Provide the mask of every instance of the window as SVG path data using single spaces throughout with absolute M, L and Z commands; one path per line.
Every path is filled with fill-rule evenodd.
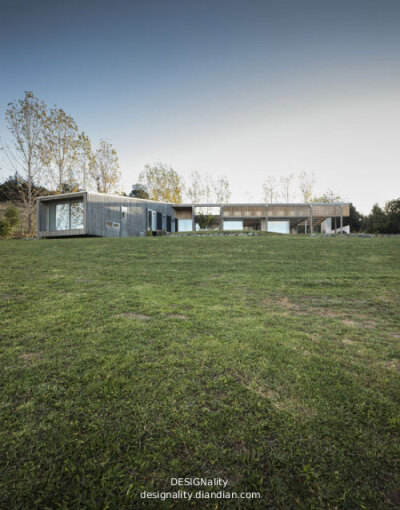
M 188 231 L 192 231 L 192 219 L 179 219 L 178 222 L 178 230 L 179 232 Z
M 70 228 L 73 229 L 82 229 L 84 228 L 83 221 L 83 202 L 81 201 L 79 202 L 71 202 L 70 205 Z
M 69 204 L 67 203 L 56 204 L 56 230 L 69 230 Z
M 156 231 L 157 229 L 157 215 L 156 211 L 148 210 L 148 230 Z
M 50 203 L 49 210 L 49 230 L 55 230 L 60 231 L 82 229 L 84 228 L 84 209 L 83 200 L 76 200 L 74 201 L 70 201 Z
M 234 220 L 230 221 L 224 221 L 223 224 L 223 229 L 226 230 L 243 230 L 243 221 L 239 220 Z

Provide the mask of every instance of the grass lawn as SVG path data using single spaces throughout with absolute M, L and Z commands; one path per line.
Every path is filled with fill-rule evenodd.
M 266 236 L 262 237 L 85 239 L 0 242 L 0 508 L 25 508 L 199 508 L 358 509 L 399 508 L 400 410 L 400 238 L 357 239 Z M 171 491 L 170 477 L 227 478 L 226 491 L 259 491 L 262 499 L 179 501 L 141 500 L 141 491 Z

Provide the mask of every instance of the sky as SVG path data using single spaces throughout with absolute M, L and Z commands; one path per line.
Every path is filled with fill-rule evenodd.
M 56 104 L 74 118 L 96 146 L 102 137 L 110 141 L 118 152 L 124 190 L 128 192 L 146 163 L 161 161 L 171 166 L 188 181 L 192 171 L 227 175 L 231 185 L 232 202 L 263 201 L 262 183 L 269 176 L 297 175 L 303 170 L 316 173 L 316 194 L 330 189 L 364 213 L 368 213 L 374 203 L 381 204 L 400 196 L 400 2 L 396 0 L 142 0 L 74 0 L 62 1 L 0 0 L 0 137 L 7 142 L 4 114 L 8 102 L 22 98 L 25 90 L 30 90 L 50 106 Z M 3 168 L 0 177 L 5 178 L 10 172 Z

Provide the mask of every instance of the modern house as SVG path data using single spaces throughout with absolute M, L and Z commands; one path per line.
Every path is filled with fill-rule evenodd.
M 331 231 L 344 231 L 343 218 L 349 216 L 350 203 L 325 204 L 321 203 L 269 204 L 174 204 L 114 195 L 89 192 L 72 193 L 39 197 L 37 201 L 37 238 L 50 238 L 84 236 L 117 237 L 143 236 L 147 233 L 194 231 L 199 229 L 202 218 L 207 214 L 209 229 L 234 230 L 259 230 L 283 233 L 307 233 Z M 332 230 L 332 222 L 337 226 Z

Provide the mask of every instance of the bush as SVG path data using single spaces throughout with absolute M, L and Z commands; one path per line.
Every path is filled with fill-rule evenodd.
M 20 215 L 18 209 L 14 206 L 9 206 L 5 211 L 4 216 L 4 220 L 10 225 L 11 229 L 20 223 Z
M 8 222 L 8 221 L 4 219 L 0 219 L 0 238 L 5 238 L 9 236 L 11 232 L 12 227 L 11 226 Z

